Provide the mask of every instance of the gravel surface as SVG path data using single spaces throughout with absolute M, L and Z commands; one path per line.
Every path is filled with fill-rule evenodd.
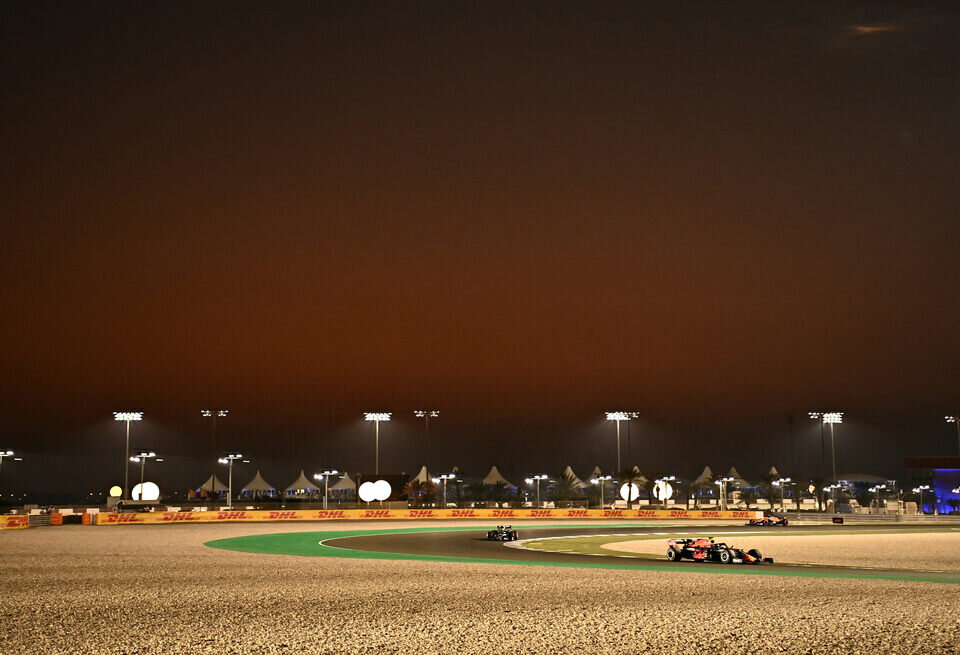
M 960 571 L 960 531 L 937 533 L 875 534 L 827 535 L 822 536 L 771 534 L 716 535 L 717 540 L 745 548 L 758 548 L 764 556 L 773 557 L 777 563 L 802 563 L 847 566 L 866 566 L 890 568 Z M 666 539 L 615 542 L 601 546 L 606 550 L 621 552 L 663 555 L 666 551 Z
M 0 557 L 3 563 L 0 650 L 3 654 L 316 653 L 606 653 L 669 652 L 800 653 L 958 653 L 960 585 L 902 582 L 703 574 L 269 556 L 210 549 L 202 545 L 205 540 L 247 534 L 347 528 L 346 524 L 265 525 L 261 524 L 43 528 L 0 533 Z

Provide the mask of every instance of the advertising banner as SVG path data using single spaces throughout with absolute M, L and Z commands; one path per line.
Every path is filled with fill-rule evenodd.
M 730 511 L 670 509 L 666 510 L 646 509 L 584 509 L 576 508 L 554 509 L 498 509 L 476 508 L 452 509 L 380 509 L 373 507 L 367 509 L 289 510 L 247 510 L 180 512 L 120 513 L 101 513 L 96 515 L 96 525 L 197 523 L 202 522 L 260 522 L 283 521 L 364 520 L 496 519 L 502 521 L 532 519 L 614 519 L 621 520 L 642 519 L 675 520 L 698 519 L 745 520 L 762 516 L 762 512 L 737 510 Z
M 29 527 L 29 517 L 25 515 L 2 515 L 0 518 L 0 529 L 21 529 Z

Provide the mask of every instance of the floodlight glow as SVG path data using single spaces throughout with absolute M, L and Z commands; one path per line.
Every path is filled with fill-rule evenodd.
M 375 495 L 375 499 L 379 501 L 383 501 L 388 499 L 392 492 L 392 486 L 385 480 L 380 479 L 373 483 L 374 487 L 373 491 Z
M 392 412 L 364 412 L 364 419 L 367 421 L 386 422 L 391 420 Z
M 374 489 L 374 483 L 368 481 L 363 483 L 362 483 L 358 489 L 358 495 L 361 501 L 366 502 L 372 502 L 377 498 Z
M 606 417 L 606 420 L 613 421 L 623 421 L 630 420 L 631 417 L 629 412 L 623 411 L 617 411 L 609 412 L 609 411 L 605 413 Z
M 956 423 L 960 422 L 960 416 L 945 416 L 945 419 L 947 423 Z
M 653 489 L 654 496 L 659 500 L 663 501 L 672 498 L 674 491 L 673 486 L 669 484 L 668 479 L 672 480 L 676 478 L 672 477 L 657 480 Z
M 433 418 L 439 417 L 439 410 L 414 410 L 414 415 L 418 418 L 422 418 L 426 417 Z
M 141 421 L 143 417 L 143 411 L 122 412 L 118 412 L 113 412 L 114 416 L 114 420 L 119 421 Z
M 823 422 L 829 424 L 841 424 L 843 421 L 843 412 L 828 412 L 823 414 Z
M 640 491 L 638 486 L 632 483 L 628 484 L 624 483 L 620 489 L 620 496 L 626 501 L 631 502 L 639 498 Z
M 14 451 L 10 450 L 7 450 L 7 451 L 0 453 L 0 455 L 9 456 L 10 456 L 14 455 Z
M 204 417 L 224 417 L 228 415 L 229 410 L 222 409 L 218 410 L 205 410 L 207 409 L 201 411 L 201 415 Z
M 135 485 L 132 491 L 133 500 L 138 501 L 154 501 L 159 499 L 159 488 L 154 482 L 144 482 L 141 488 L 140 484 Z
M 114 484 L 109 490 L 109 496 L 114 498 L 118 498 L 122 496 L 123 492 L 122 488 Z

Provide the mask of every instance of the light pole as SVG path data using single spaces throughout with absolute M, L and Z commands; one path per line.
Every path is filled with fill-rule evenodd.
M 225 409 L 217 409 L 215 410 L 205 409 L 201 411 L 202 417 L 211 419 L 211 447 L 210 454 L 215 455 L 219 450 L 217 446 L 217 419 L 226 417 L 230 411 Z M 213 476 L 212 480 L 216 480 L 216 467 L 215 465 L 212 474 Z M 215 487 L 215 481 L 210 483 Z
M 130 452 L 129 453 L 130 430 L 130 421 L 141 421 L 143 417 L 143 411 L 121 411 L 113 413 L 115 421 L 125 421 L 126 445 L 124 461 L 124 493 L 123 500 L 129 500 L 129 487 L 128 480 Z
M 821 478 L 826 478 L 825 469 L 825 448 L 823 412 L 808 412 L 808 418 L 819 421 L 820 430 L 821 452 Z
M 549 478 L 546 474 L 541 474 L 539 475 L 535 475 L 531 477 L 526 479 L 527 484 L 535 484 L 536 488 L 536 508 L 540 508 L 540 482 Z
M 439 410 L 414 410 L 415 417 L 424 419 L 425 427 L 423 457 L 423 464 L 427 466 L 427 456 L 430 446 L 429 432 L 430 420 L 432 418 L 438 418 L 440 414 Z
M 314 474 L 314 479 L 318 480 L 323 479 L 325 484 L 324 491 L 323 508 L 325 511 L 328 507 L 328 502 L 329 480 L 330 476 L 334 475 L 338 475 L 338 471 L 334 469 L 335 470 L 325 470 L 321 473 Z
M 620 425 L 621 421 L 629 421 L 632 413 L 624 411 L 605 412 L 606 420 L 616 422 L 617 448 L 617 472 L 621 472 L 621 438 Z
M 448 473 L 446 474 L 442 474 L 435 478 L 433 478 L 434 483 L 442 482 L 443 486 L 441 508 L 445 509 L 447 502 L 447 484 L 448 480 L 456 479 L 456 475 L 452 473 Z
M 140 500 L 143 500 L 144 478 L 145 460 L 152 458 L 156 458 L 156 453 L 152 451 L 140 451 L 134 456 L 130 457 L 130 461 L 136 463 L 141 463 L 140 490 Z
M 727 510 L 727 484 L 734 481 L 734 478 L 728 476 L 715 481 L 714 483 L 720 487 L 721 495 L 721 510 Z
M 958 448 L 960 448 L 960 416 L 956 415 L 945 416 L 946 423 L 954 423 L 957 429 L 958 443 Z
M 791 483 L 791 477 L 785 478 L 780 478 L 771 482 L 775 486 L 780 486 L 781 495 L 781 511 L 785 511 L 784 488 L 787 484 Z
M 592 484 L 599 485 L 600 493 L 600 506 L 602 510 L 604 507 L 604 488 L 607 482 L 611 481 L 613 479 L 611 475 L 606 475 L 600 476 L 590 479 Z
M 243 455 L 239 453 L 229 453 L 218 459 L 218 463 L 228 465 L 228 509 L 232 508 L 232 470 L 234 462 L 243 458 Z M 216 476 L 211 486 L 215 486 Z
M 880 484 L 869 488 L 868 491 L 875 493 L 875 500 L 878 511 L 880 510 L 880 491 L 888 488 L 886 484 Z
M 366 421 L 371 421 L 375 423 L 375 474 L 379 476 L 379 425 L 380 421 L 387 422 L 391 420 L 392 412 L 364 412 L 364 417 Z
M 831 446 L 832 477 L 833 481 L 837 481 L 836 464 L 835 439 L 834 428 L 835 424 L 839 424 L 843 422 L 843 412 L 828 412 L 823 415 L 823 422 L 829 424 L 830 428 Z
M 834 483 L 823 488 L 824 492 L 830 492 L 830 498 L 833 502 L 833 513 L 837 513 L 836 496 L 835 491 L 842 488 L 842 485 Z
M 930 489 L 930 485 L 923 485 L 917 487 L 913 489 L 913 492 L 919 494 L 920 501 L 918 509 L 918 513 L 923 514 L 925 513 L 923 507 L 923 492 Z

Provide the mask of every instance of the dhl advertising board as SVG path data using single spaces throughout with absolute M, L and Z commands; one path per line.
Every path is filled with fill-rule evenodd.
M 737 510 L 733 511 L 689 510 L 677 509 L 667 510 L 645 509 L 620 510 L 614 509 L 431 509 L 371 509 L 291 510 L 253 510 L 131 513 L 100 513 L 96 515 L 96 525 L 160 524 L 210 522 L 249 522 L 402 519 L 428 520 L 433 519 L 494 519 L 502 521 L 528 519 L 666 519 L 673 520 L 696 519 L 738 519 L 743 520 L 760 517 L 762 512 Z
M 29 517 L 25 515 L 4 515 L 0 517 L 0 529 L 21 529 L 29 527 Z

